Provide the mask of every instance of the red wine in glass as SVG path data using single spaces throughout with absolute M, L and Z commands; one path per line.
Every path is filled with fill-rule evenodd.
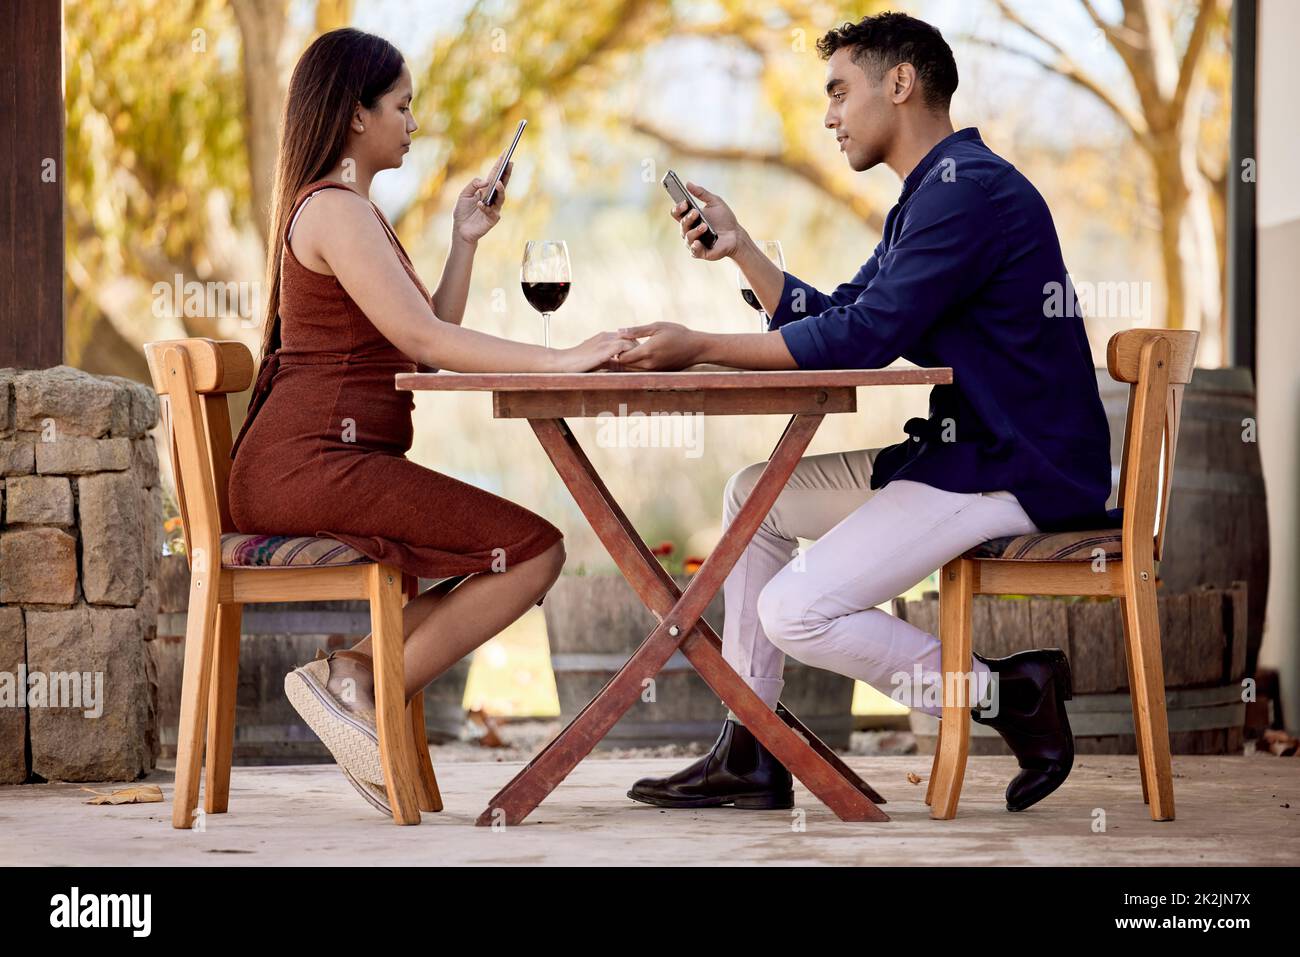
M 550 348 L 549 323 L 552 313 L 565 302 L 571 287 L 571 271 L 567 245 L 564 241 L 544 240 L 534 240 L 526 243 L 521 266 L 521 284 L 524 295 L 530 304 L 543 315 L 543 345 Z
M 552 313 L 562 305 L 567 298 L 570 287 L 570 282 L 531 282 L 523 281 L 522 285 L 524 296 L 535 309 L 542 313 Z

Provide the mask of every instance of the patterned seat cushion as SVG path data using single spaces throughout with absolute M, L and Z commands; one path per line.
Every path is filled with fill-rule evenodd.
M 1017 536 L 1007 536 L 986 541 L 965 553 L 966 558 L 995 559 L 1024 561 L 1081 562 L 1095 560 L 1097 549 L 1102 549 L 1107 560 L 1121 559 L 1121 528 L 1109 529 L 1030 534 Z
M 351 565 L 367 563 L 372 560 L 352 547 L 334 539 L 322 537 L 301 537 L 228 533 L 222 535 L 221 558 L 223 567 L 286 567 Z

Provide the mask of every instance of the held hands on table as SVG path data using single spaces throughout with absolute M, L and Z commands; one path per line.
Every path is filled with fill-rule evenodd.
M 623 370 L 678 370 L 702 361 L 701 354 L 703 344 L 699 333 L 680 324 L 669 322 L 656 322 L 650 324 L 619 329 L 620 334 L 640 340 L 636 347 L 619 355 L 612 365 Z M 699 221 L 699 215 L 684 202 L 678 203 L 670 213 L 680 226 L 681 233 L 693 257 L 715 262 L 733 254 L 738 249 L 743 232 L 730 208 L 718 197 L 692 182 L 686 187 L 698 201 L 718 237 L 712 248 L 706 248 L 698 238 L 709 228 Z
M 709 361 L 742 368 L 795 368 L 795 364 L 780 336 L 763 335 L 714 336 L 676 323 L 662 321 L 598 334 L 567 353 L 564 371 L 609 370 L 632 371 L 678 370 Z M 698 240 L 707 227 L 699 221 L 699 214 L 684 201 L 672 209 L 671 214 L 679 223 L 683 237 L 693 257 L 711 262 L 732 256 L 740 262 L 753 243 L 723 199 L 691 182 L 686 187 L 696 197 L 718 238 L 710 249 Z M 775 295 L 779 297 L 783 277 L 779 270 L 759 254 L 760 268 L 772 271 L 764 282 L 775 283 Z

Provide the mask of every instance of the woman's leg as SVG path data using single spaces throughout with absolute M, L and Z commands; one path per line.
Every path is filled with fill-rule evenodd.
M 408 700 L 455 663 L 513 622 L 544 596 L 560 574 L 566 557 L 562 540 L 543 553 L 500 572 L 479 573 L 443 591 L 438 585 L 409 602 L 404 608 L 406 695 Z M 357 701 L 364 707 L 373 707 L 373 678 L 370 668 L 353 659 L 338 657 L 332 661 L 330 688 L 335 691 L 347 688 L 350 679 Z M 370 655 L 370 635 L 351 649 Z

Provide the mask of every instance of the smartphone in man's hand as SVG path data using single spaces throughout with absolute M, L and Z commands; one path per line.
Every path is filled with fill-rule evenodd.
M 711 249 L 718 240 L 718 234 L 708 223 L 700 206 L 694 197 L 686 189 L 674 171 L 669 169 L 662 180 L 662 184 L 674 201 L 674 205 L 685 202 L 696 211 L 699 217 L 698 221 L 695 225 L 702 223 L 706 226 L 705 232 L 698 237 L 703 246 Z

